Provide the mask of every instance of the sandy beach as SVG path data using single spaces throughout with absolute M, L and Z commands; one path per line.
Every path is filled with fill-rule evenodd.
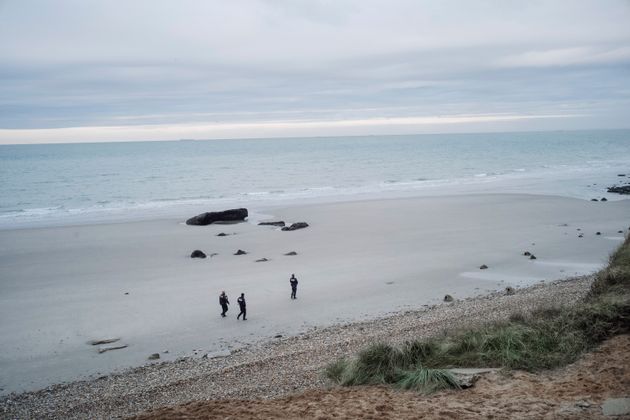
M 172 361 L 184 357 L 222 356 L 251 343 L 302 333 L 312 328 L 377 318 L 395 312 L 416 309 L 442 302 L 445 293 L 461 299 L 511 287 L 517 288 L 593 272 L 603 265 L 628 228 L 630 201 L 594 202 L 558 197 L 504 194 L 381 200 L 260 209 L 270 220 L 307 221 L 310 227 L 290 233 L 252 223 L 187 227 L 182 220 L 172 220 L 0 231 L 0 263 L 1 269 L 0 326 L 0 365 L 2 394 L 43 388 L 56 383 L 95 377 L 148 363 L 147 356 L 159 352 L 161 361 Z M 115 344 L 129 347 L 100 354 L 88 340 L 119 338 Z M 248 303 L 248 321 L 237 321 L 236 296 L 245 291 Z M 219 317 L 218 293 L 225 289 L 232 303 L 226 319 Z M 297 301 L 290 300 L 289 274 L 295 273 L 300 281 Z M 188 256 L 195 248 L 216 256 L 194 260 Z M 524 250 L 536 254 L 536 261 L 523 256 Z M 241 248 L 247 255 L 232 255 Z M 284 256 L 292 250 L 298 255 Z

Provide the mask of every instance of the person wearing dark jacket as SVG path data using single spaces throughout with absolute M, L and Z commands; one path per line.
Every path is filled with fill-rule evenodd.
M 245 297 L 244 293 L 241 293 L 241 296 L 237 299 L 237 303 L 238 303 L 240 308 L 240 312 L 237 317 L 237 319 L 240 319 L 240 316 L 243 315 L 243 320 L 247 320 L 246 317 L 246 304 Z
M 290 278 L 290 283 L 292 291 L 291 294 L 291 299 L 296 299 L 296 296 L 298 281 L 294 274 L 292 274 Z
M 225 291 L 222 291 L 222 292 L 219 298 L 219 302 L 222 308 L 222 312 L 221 315 L 222 317 L 226 317 L 226 313 L 228 310 L 229 301 Z

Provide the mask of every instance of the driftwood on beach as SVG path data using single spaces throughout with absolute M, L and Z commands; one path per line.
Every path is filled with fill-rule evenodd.
M 218 222 L 237 222 L 244 221 L 244 219 L 248 217 L 248 210 L 245 208 L 240 208 L 238 209 L 233 209 L 217 212 L 208 212 L 200 214 L 191 218 L 186 221 L 186 225 L 199 225 L 203 226 Z

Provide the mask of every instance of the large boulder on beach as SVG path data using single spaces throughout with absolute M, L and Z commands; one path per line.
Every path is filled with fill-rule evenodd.
M 248 217 L 248 210 L 245 208 L 240 208 L 238 209 L 233 209 L 217 212 L 208 212 L 200 214 L 191 218 L 186 221 L 186 225 L 198 225 L 203 226 L 218 222 L 239 222 L 244 221 L 244 219 Z
M 283 227 L 281 230 L 284 231 L 292 231 L 305 228 L 309 226 L 306 222 L 299 222 L 295 223 L 291 224 L 293 225 Z

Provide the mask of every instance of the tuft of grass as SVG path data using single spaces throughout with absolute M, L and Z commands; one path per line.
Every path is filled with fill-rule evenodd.
M 375 384 L 391 383 L 396 382 L 398 375 L 398 368 L 402 361 L 402 352 L 398 349 L 392 346 L 382 343 L 378 343 L 368 347 L 360 352 L 354 362 L 348 365 L 349 371 L 344 372 L 341 384 L 346 385 Z
M 343 385 L 379 384 L 384 383 L 394 384 L 405 389 L 415 389 L 425 392 L 453 386 L 450 375 L 442 369 L 458 367 L 500 367 L 532 371 L 555 368 L 574 362 L 582 353 L 591 349 L 602 341 L 617 334 L 630 333 L 630 237 L 611 255 L 608 267 L 598 273 L 588 296 L 582 301 L 570 307 L 545 307 L 537 309 L 528 314 L 519 313 L 502 322 L 490 323 L 480 327 L 452 332 L 425 340 L 411 340 L 398 347 L 380 343 L 371 345 L 364 349 L 352 360 L 342 359 L 327 366 L 325 373 L 328 378 Z
M 326 377 L 330 379 L 336 383 L 341 384 L 343 381 L 343 376 L 345 372 L 349 370 L 348 366 L 349 364 L 348 359 L 342 358 L 333 362 L 326 366 L 324 373 Z
M 403 389 L 414 390 L 424 393 L 431 393 L 445 389 L 460 389 L 459 384 L 451 373 L 445 370 L 439 369 L 431 369 L 420 367 L 413 370 L 405 371 L 400 373 L 396 386 Z

